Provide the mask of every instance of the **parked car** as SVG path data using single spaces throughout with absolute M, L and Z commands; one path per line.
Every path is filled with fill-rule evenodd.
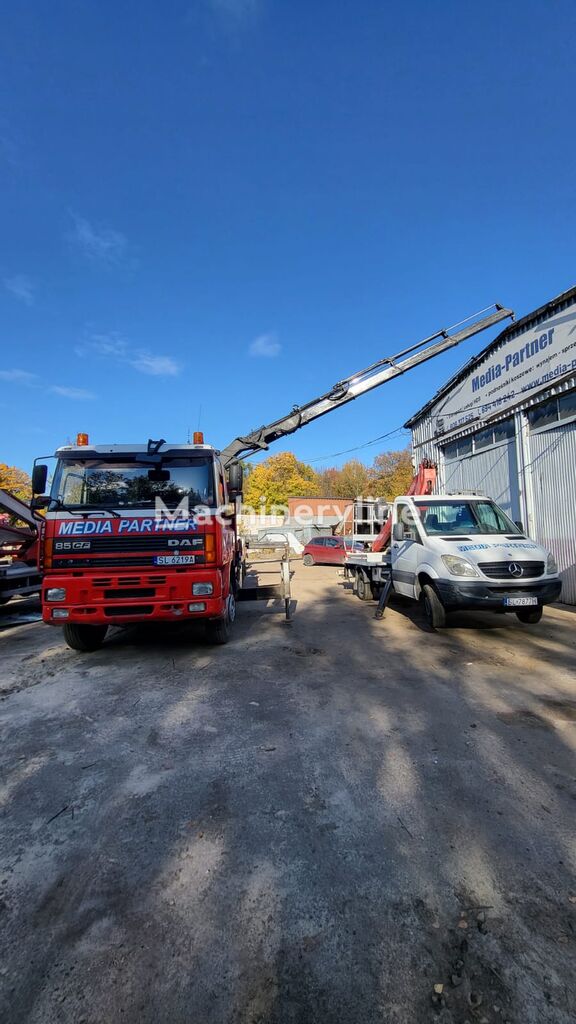
M 324 565 L 343 565 L 346 554 L 351 551 L 360 551 L 364 549 L 362 544 L 340 536 L 323 536 L 314 538 L 305 545 L 302 558 L 304 565 L 310 566 L 315 564 Z

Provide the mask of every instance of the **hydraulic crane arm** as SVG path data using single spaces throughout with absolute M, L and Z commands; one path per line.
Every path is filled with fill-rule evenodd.
M 235 438 L 221 452 L 225 466 L 260 450 L 267 450 L 270 443 L 294 432 L 301 427 L 412 369 L 416 366 L 454 347 L 470 337 L 514 315 L 513 311 L 495 304 L 456 324 L 438 332 L 388 358 L 384 358 L 353 375 L 340 381 L 328 392 L 302 406 L 295 406 L 289 414 L 244 436 Z

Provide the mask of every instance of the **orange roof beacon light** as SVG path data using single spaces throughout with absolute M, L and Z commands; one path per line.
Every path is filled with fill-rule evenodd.
M 76 440 L 77 446 L 89 446 L 89 437 L 87 433 L 78 433 Z
M 193 434 L 193 441 L 194 445 L 200 445 L 204 444 L 204 436 L 202 431 L 195 431 Z

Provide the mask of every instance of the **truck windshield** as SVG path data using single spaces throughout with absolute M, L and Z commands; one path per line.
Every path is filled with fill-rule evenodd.
M 448 536 L 490 534 L 517 534 L 521 532 L 518 528 L 495 503 L 489 500 L 481 501 L 449 500 L 443 499 L 439 501 L 428 501 L 424 503 L 417 502 L 417 508 L 423 528 L 428 535 L 444 535 Z
M 160 469 L 124 457 L 117 459 L 60 460 L 55 473 L 51 494 L 51 498 L 70 507 L 102 509 L 128 507 L 154 507 L 156 499 L 161 499 L 167 507 L 176 507 L 186 500 L 191 508 L 198 506 L 215 507 L 215 497 L 213 460 L 209 457 L 200 456 L 193 459 L 164 458 Z

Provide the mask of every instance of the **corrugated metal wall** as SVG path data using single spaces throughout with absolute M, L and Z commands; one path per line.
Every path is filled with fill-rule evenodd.
M 447 491 L 470 490 L 477 490 L 485 493 L 494 499 L 514 521 L 520 519 L 520 509 L 517 459 L 514 439 L 468 456 L 445 459 L 444 466 L 444 486 Z
M 530 435 L 530 464 L 535 512 L 536 539 L 552 551 L 558 562 L 563 581 L 562 601 L 576 605 L 576 424 L 572 423 Z

